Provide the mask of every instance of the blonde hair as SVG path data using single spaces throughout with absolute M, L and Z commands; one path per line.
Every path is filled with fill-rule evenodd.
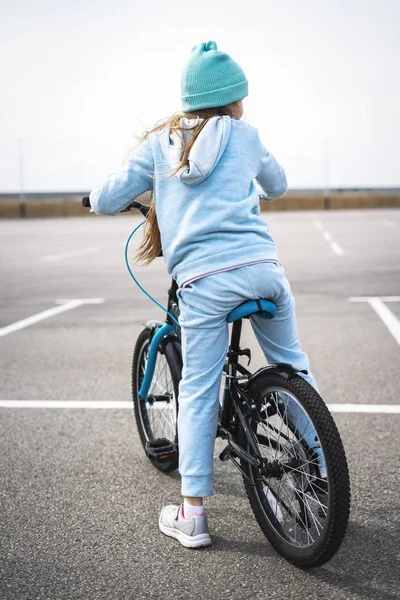
M 140 143 L 144 141 L 151 133 L 160 131 L 166 128 L 178 134 L 183 139 L 181 120 L 183 118 L 198 119 L 191 127 L 185 127 L 185 131 L 192 131 L 191 138 L 183 148 L 180 163 L 176 168 L 168 177 L 174 176 L 181 168 L 187 166 L 190 152 L 199 134 L 210 119 L 216 116 L 228 115 L 232 118 L 232 113 L 228 105 L 222 107 L 208 108 L 190 112 L 184 112 L 176 113 L 167 119 L 162 121 L 149 131 L 145 132 L 141 138 Z M 153 193 L 152 191 L 150 209 L 146 219 L 143 238 L 136 255 L 136 260 L 145 264 L 149 264 L 162 252 L 161 238 L 157 220 Z

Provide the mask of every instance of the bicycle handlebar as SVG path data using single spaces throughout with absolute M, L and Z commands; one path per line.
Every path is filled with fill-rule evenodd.
M 120 212 L 127 212 L 134 208 L 138 209 L 144 217 L 147 217 L 147 215 L 150 209 L 150 207 L 136 200 L 130 204 L 122 211 Z M 87 196 L 82 198 L 82 206 L 85 208 L 90 208 L 91 206 L 90 202 L 90 198 Z

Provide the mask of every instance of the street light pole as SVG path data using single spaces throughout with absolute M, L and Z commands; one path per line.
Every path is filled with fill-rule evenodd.
M 17 141 L 18 143 L 19 170 L 19 197 L 20 203 L 19 207 L 20 211 L 20 218 L 26 218 L 26 199 L 24 191 L 24 167 L 23 146 L 23 142 L 22 137 L 18 137 Z
M 330 177 L 329 168 L 330 167 L 328 150 L 329 149 L 325 148 L 324 153 L 323 160 L 324 158 L 324 208 L 325 210 L 330 208 L 330 194 L 329 185 L 330 185 L 329 181 Z

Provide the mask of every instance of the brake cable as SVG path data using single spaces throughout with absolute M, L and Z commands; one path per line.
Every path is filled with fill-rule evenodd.
M 153 297 L 145 290 L 134 275 L 129 264 L 128 257 L 128 250 L 129 244 L 133 236 L 139 228 L 143 226 L 146 221 L 144 220 L 133 230 L 129 236 L 125 246 L 125 260 L 127 268 L 132 278 L 141 291 L 153 302 L 160 308 L 168 315 L 179 327 L 179 323 L 175 317 L 164 307 Z

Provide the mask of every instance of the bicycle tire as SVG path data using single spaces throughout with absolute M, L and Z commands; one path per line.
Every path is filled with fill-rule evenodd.
M 150 414 L 154 407 L 143 401 L 138 394 L 144 373 L 146 357 L 153 333 L 150 329 L 146 328 L 140 334 L 137 339 L 134 350 L 132 362 L 132 396 L 135 419 L 141 442 L 145 449 L 147 442 L 162 438 L 166 438 L 177 445 L 178 388 L 181 377 L 181 365 L 173 341 L 168 339 L 160 345 L 157 355 L 155 372 L 149 394 L 158 386 L 158 393 L 170 396 L 169 403 L 155 403 L 154 408 L 157 406 L 158 417 L 163 417 L 161 404 L 168 404 L 165 421 L 158 428 L 155 420 Z M 151 461 L 158 470 L 168 472 L 175 470 L 178 466 L 178 452 L 175 457 L 170 461 L 163 463 L 158 463 Z M 157 378 L 160 373 L 168 370 L 170 377 L 160 383 Z M 163 362 L 161 368 L 159 362 Z
M 247 496 L 256 519 L 261 529 L 275 550 L 288 561 L 300 567 L 308 568 L 321 566 L 333 557 L 341 545 L 346 532 L 350 511 L 350 484 L 347 463 L 341 439 L 335 423 L 326 405 L 314 388 L 298 375 L 286 378 L 277 374 L 262 373 L 248 385 L 247 393 L 256 409 L 248 419 L 250 427 L 255 434 L 259 448 L 267 449 L 267 453 L 295 458 L 298 463 L 301 457 L 302 464 L 291 472 L 287 468 L 279 483 L 273 484 L 273 478 L 260 477 L 260 471 L 242 459 L 241 466 L 246 475 L 243 479 Z M 261 418 L 267 431 L 276 432 L 276 428 L 271 424 L 274 417 L 267 414 L 266 410 L 276 410 L 270 402 L 266 409 L 265 398 L 282 398 L 285 394 L 296 401 L 307 414 L 314 428 L 326 467 L 326 488 L 320 483 L 325 481 L 321 476 L 318 457 L 301 438 L 294 442 L 296 429 L 289 421 L 287 407 L 274 413 L 276 420 L 287 421 L 287 434 L 279 441 L 275 432 L 274 443 L 270 434 L 264 435 L 260 426 Z M 321 524 L 321 533 L 315 541 L 305 546 L 300 545 L 306 536 L 313 540 L 311 532 L 315 528 L 316 532 Z M 238 436 L 239 442 L 250 451 L 244 432 L 240 428 Z M 280 395 L 273 396 L 271 390 L 283 390 Z M 286 498 L 283 492 L 284 484 L 289 491 Z M 286 517 L 290 523 L 285 532 L 284 527 Z M 299 531 L 299 541 L 296 535 L 296 526 Z M 264 410 L 260 410 L 264 400 Z M 317 499 L 322 503 L 320 507 L 317 503 Z

